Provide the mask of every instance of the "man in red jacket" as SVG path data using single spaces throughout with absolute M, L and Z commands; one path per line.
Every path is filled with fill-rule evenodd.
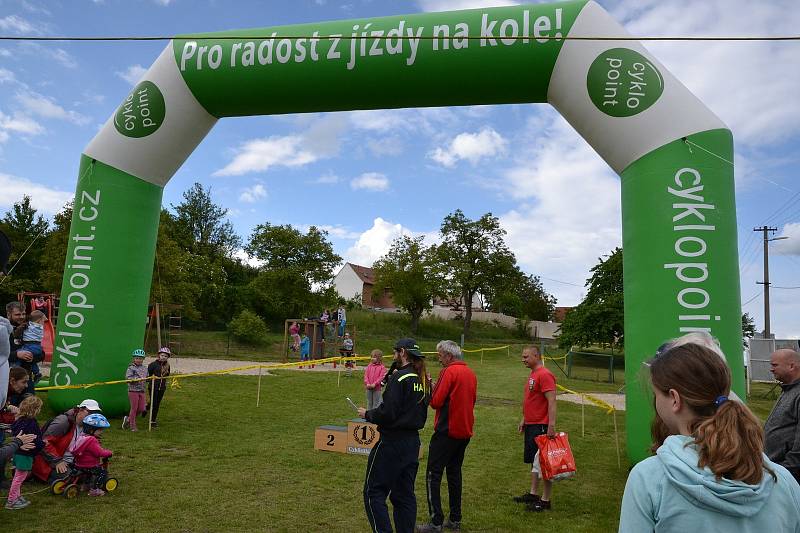
M 422 533 L 439 532 L 443 530 L 459 531 L 462 517 L 461 510 L 462 476 L 461 471 L 465 450 L 473 434 L 474 418 L 474 407 L 476 400 L 477 380 L 474 373 L 463 360 L 463 355 L 459 345 L 452 341 L 446 340 L 438 343 L 437 348 L 438 357 L 443 368 L 433 389 L 430 405 L 436 411 L 434 432 L 430 443 L 426 474 L 426 487 L 429 511 L 431 518 L 430 522 L 417 526 L 417 532 Z M 442 475 L 446 468 L 450 508 L 449 520 L 445 521 L 441 503 L 440 492 Z

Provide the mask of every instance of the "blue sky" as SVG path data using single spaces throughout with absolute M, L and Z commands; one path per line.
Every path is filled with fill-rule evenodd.
M 181 193 L 196 181 L 212 188 L 214 200 L 230 210 L 230 220 L 245 239 L 256 224 L 265 222 L 326 227 L 338 253 L 347 260 L 368 265 L 385 251 L 393 238 L 402 233 L 434 236 L 443 217 L 458 207 L 474 218 L 488 211 L 500 217 L 511 245 L 524 270 L 540 276 L 561 305 L 577 305 L 585 291 L 583 284 L 596 259 L 621 244 L 619 178 L 557 114 L 547 105 L 508 105 L 236 118 L 221 120 L 165 188 L 164 205 L 179 203 Z M 771 280 L 776 287 L 800 287 L 800 181 L 797 176 L 800 135 L 800 43 L 691 43 L 659 42 L 645 45 L 732 129 L 737 148 L 736 171 L 743 308 L 763 327 L 763 307 L 759 281 L 762 275 L 761 237 L 751 230 L 765 223 L 780 228 L 776 235 L 791 237 L 771 244 Z M 36 207 L 51 216 L 74 192 L 79 154 L 165 46 L 166 42 L 74 43 L 22 43 L 0 42 L 0 211 L 29 193 Z M 164 35 L 512 4 L 508 1 L 450 0 L 385 1 L 369 0 L 218 1 L 214 0 L 0 0 L 0 36 Z M 599 1 L 634 35 L 796 35 L 800 16 L 793 1 L 747 2 L 740 0 L 603 0 Z M 781 337 L 800 338 L 800 289 L 772 289 L 772 330 Z

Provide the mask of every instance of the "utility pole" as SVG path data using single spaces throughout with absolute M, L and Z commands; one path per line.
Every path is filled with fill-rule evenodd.
M 757 282 L 758 284 L 762 284 L 764 287 L 764 318 L 765 322 L 764 333 L 764 339 L 771 339 L 770 328 L 770 314 L 769 291 L 770 284 L 769 279 L 769 257 L 768 244 L 771 239 L 769 239 L 768 233 L 777 231 L 777 228 L 768 227 L 767 225 L 758 228 L 754 228 L 754 231 L 759 232 L 763 232 L 763 242 L 764 250 L 763 255 L 764 259 L 763 282 Z

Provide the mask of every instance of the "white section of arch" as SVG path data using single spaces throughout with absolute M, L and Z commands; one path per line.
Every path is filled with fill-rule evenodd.
M 166 112 L 164 122 L 158 130 L 149 136 L 138 138 L 129 138 L 119 133 L 114 124 L 114 113 L 83 152 L 90 157 L 149 182 L 163 187 L 208 133 L 217 120 L 202 107 L 188 88 L 177 67 L 173 52 L 172 40 L 165 49 L 140 81 L 150 81 L 156 85 L 164 97 Z
M 548 89 L 548 100 L 576 130 L 618 174 L 633 162 L 657 148 L 688 135 L 727 126 L 680 82 L 637 41 L 598 41 L 566 40 L 558 57 Z M 587 74 L 592 63 L 599 54 L 611 48 L 627 48 L 637 51 L 649 59 L 660 71 L 664 80 L 663 95 L 649 108 L 633 117 L 612 117 L 598 110 L 590 99 L 587 87 Z M 600 37 L 630 35 L 601 7 L 593 1 L 584 7 L 570 31 L 569 36 Z

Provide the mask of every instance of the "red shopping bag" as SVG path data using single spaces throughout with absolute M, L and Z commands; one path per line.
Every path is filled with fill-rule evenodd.
M 556 481 L 568 478 L 574 476 L 576 472 L 576 467 L 574 458 L 569 443 L 567 434 L 563 432 L 559 432 L 552 439 L 543 434 L 534 438 L 539 450 L 539 454 L 541 474 L 544 479 Z

